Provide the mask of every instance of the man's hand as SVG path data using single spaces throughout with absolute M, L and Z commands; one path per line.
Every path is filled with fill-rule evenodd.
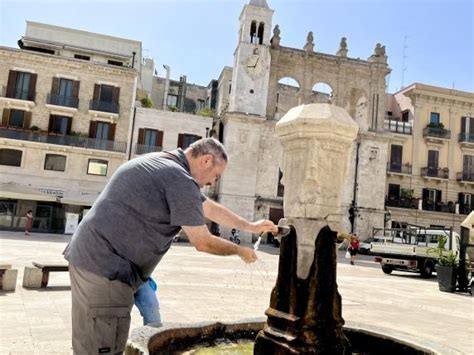
M 258 259 L 256 254 L 254 250 L 250 248 L 246 247 L 239 247 L 238 252 L 239 257 L 246 263 L 253 263 Z
M 272 221 L 268 220 L 261 220 L 251 223 L 252 228 L 251 232 L 259 234 L 260 233 L 267 232 L 271 232 L 275 234 L 278 232 L 278 226 L 275 225 Z

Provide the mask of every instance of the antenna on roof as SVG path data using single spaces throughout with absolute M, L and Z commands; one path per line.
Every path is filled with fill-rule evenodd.
M 407 58 L 406 53 L 406 48 L 408 48 L 407 43 L 408 36 L 406 34 L 404 37 L 403 51 L 402 64 L 402 74 L 401 85 L 401 89 L 405 88 L 404 87 L 404 74 L 407 68 L 405 66 L 405 59 Z

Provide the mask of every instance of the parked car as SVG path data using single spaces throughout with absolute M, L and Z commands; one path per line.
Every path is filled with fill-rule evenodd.
M 387 241 L 388 237 L 370 237 L 360 243 L 359 248 L 359 253 L 362 254 L 370 254 L 371 247 L 371 243 L 374 242 L 382 242 L 382 243 Z

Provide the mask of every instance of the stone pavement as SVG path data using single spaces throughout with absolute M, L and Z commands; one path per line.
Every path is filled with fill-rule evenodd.
M 439 292 L 435 277 L 425 281 L 415 274 L 399 273 L 385 275 L 379 269 L 364 267 L 370 261 L 359 261 L 356 266 L 350 266 L 342 260 L 338 267 L 338 282 L 343 301 L 343 316 L 347 322 L 360 322 L 406 334 L 413 338 L 436 342 L 452 349 L 451 353 L 474 354 L 474 299 L 467 295 Z M 159 286 L 158 292 L 164 321 L 186 323 L 213 320 L 231 321 L 262 316 L 269 303 L 270 292 L 277 274 L 278 257 L 276 248 L 262 245 L 259 253 L 261 260 L 253 265 L 244 265 L 238 257 L 220 257 L 197 252 L 189 243 L 175 243 L 153 274 Z M 35 290 L 22 288 L 23 269 L 34 261 L 62 262 L 62 250 L 70 237 L 61 235 L 32 234 L 29 238 L 21 233 L 0 231 L 0 263 L 10 263 L 19 270 L 16 292 L 0 292 L 0 354 L 71 354 L 70 285 L 67 273 L 52 273 L 48 288 Z M 141 318 L 135 307 L 132 314 L 132 328 L 141 326 Z

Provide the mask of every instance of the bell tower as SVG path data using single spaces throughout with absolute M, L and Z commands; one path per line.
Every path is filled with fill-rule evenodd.
M 230 95 L 229 111 L 233 112 L 248 113 L 266 117 L 267 96 L 269 83 L 270 63 L 270 38 L 271 32 L 273 11 L 268 6 L 265 0 L 251 0 L 243 9 L 240 16 L 240 27 L 237 47 L 234 53 L 234 63 L 232 81 L 232 87 Z

